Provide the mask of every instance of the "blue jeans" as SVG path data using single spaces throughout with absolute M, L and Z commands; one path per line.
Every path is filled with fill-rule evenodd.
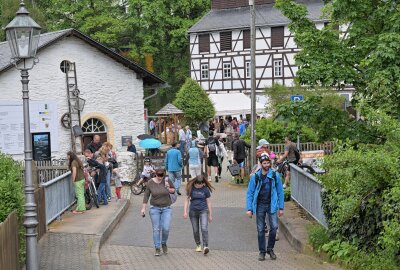
M 106 206 L 108 203 L 105 188 L 106 190 L 106 183 L 102 182 L 99 185 L 97 192 L 98 192 L 98 202 L 103 201 Z
M 166 244 L 168 239 L 172 210 L 170 206 L 166 207 L 162 207 L 150 206 L 150 208 L 149 212 L 152 223 L 153 233 L 153 239 L 154 245 L 156 249 L 160 249 L 160 246 Z M 161 234 L 162 231 L 162 236 Z
M 173 183 L 176 190 L 179 191 L 181 185 L 182 177 L 182 173 L 181 171 L 177 171 L 173 172 L 169 171 L 168 173 L 169 181 L 170 179 Z
M 278 220 L 277 211 L 273 214 L 269 213 L 270 205 L 260 204 L 257 207 L 256 215 L 256 219 L 258 238 L 259 252 L 264 254 L 268 251 L 273 250 L 275 244 L 276 238 L 276 234 L 278 227 Z M 265 248 L 266 244 L 265 235 L 265 226 L 266 222 L 265 221 L 266 215 L 268 215 L 269 226 L 270 228 L 269 232 L 267 249 Z
M 179 141 L 179 151 L 181 152 L 182 156 L 182 158 L 185 153 L 185 147 L 186 141 Z
M 196 244 L 197 245 L 201 245 L 200 238 L 199 226 L 199 222 L 200 222 L 203 245 L 204 247 L 208 247 L 208 211 L 207 209 L 205 210 L 199 211 L 195 210 L 191 210 L 189 211 L 189 215 L 192 225 L 193 233 Z
M 107 171 L 106 182 L 107 180 L 105 190 L 107 197 L 111 198 L 112 197 L 110 184 L 111 178 L 111 172 L 112 171 L 108 170 Z

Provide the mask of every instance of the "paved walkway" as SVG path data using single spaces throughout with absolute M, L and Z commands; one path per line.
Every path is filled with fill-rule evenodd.
M 195 246 L 190 221 L 183 219 L 183 196 L 179 197 L 173 208 L 173 215 L 170 235 L 168 243 L 170 254 L 159 257 L 154 257 L 151 222 L 147 215 L 143 219 L 139 213 L 143 196 L 134 196 L 128 211 L 102 248 L 100 253 L 101 269 L 106 270 L 141 269 L 255 269 L 338 269 L 336 266 L 324 263 L 313 257 L 296 252 L 281 234 L 281 240 L 276 243 L 275 251 L 278 257 L 276 261 L 268 260 L 260 263 L 257 259 L 258 255 L 255 219 L 246 218 L 244 207 L 245 203 L 245 187 L 230 185 L 226 180 L 221 183 L 213 183 L 217 190 L 212 194 L 213 202 L 213 223 L 209 225 L 209 241 L 210 253 L 206 256 L 194 251 Z
M 110 202 L 108 206 L 102 206 L 98 209 L 94 207 L 83 214 L 74 215 L 70 212 L 66 212 L 61 219 L 54 222 L 49 226 L 48 231 L 38 243 L 40 265 L 38 269 L 45 270 L 70 270 L 74 269 L 81 270 L 96 270 L 100 268 L 99 257 L 98 255 L 100 244 L 109 234 L 113 226 L 112 222 L 118 222 L 119 218 L 129 204 L 128 201 L 130 194 L 129 188 L 125 187 L 123 190 L 124 199 L 118 202 L 114 200 Z

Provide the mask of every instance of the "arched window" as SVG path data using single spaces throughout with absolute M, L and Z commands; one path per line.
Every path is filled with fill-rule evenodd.
M 84 133 L 105 133 L 106 131 L 106 127 L 103 122 L 98 119 L 94 118 L 90 118 L 83 124 L 82 129 Z

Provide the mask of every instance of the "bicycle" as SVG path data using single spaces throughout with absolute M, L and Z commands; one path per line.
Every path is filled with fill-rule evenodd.
M 142 182 L 138 185 L 137 183 L 138 183 L 140 179 L 137 179 L 130 183 L 130 187 L 131 191 L 134 195 L 139 195 L 145 191 L 146 189 L 146 183 L 152 178 L 150 177 L 144 177 Z
M 99 204 L 98 200 L 97 191 L 93 178 L 90 174 L 95 171 L 95 170 L 87 168 L 84 169 L 85 177 L 85 198 L 86 210 L 90 210 L 95 204 L 96 208 L 99 208 Z

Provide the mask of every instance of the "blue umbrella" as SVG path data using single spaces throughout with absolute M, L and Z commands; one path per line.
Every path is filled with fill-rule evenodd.
M 161 142 L 159 140 L 151 138 L 143 140 L 142 139 L 139 143 L 139 146 L 146 149 L 159 149 L 157 148 L 161 147 Z

